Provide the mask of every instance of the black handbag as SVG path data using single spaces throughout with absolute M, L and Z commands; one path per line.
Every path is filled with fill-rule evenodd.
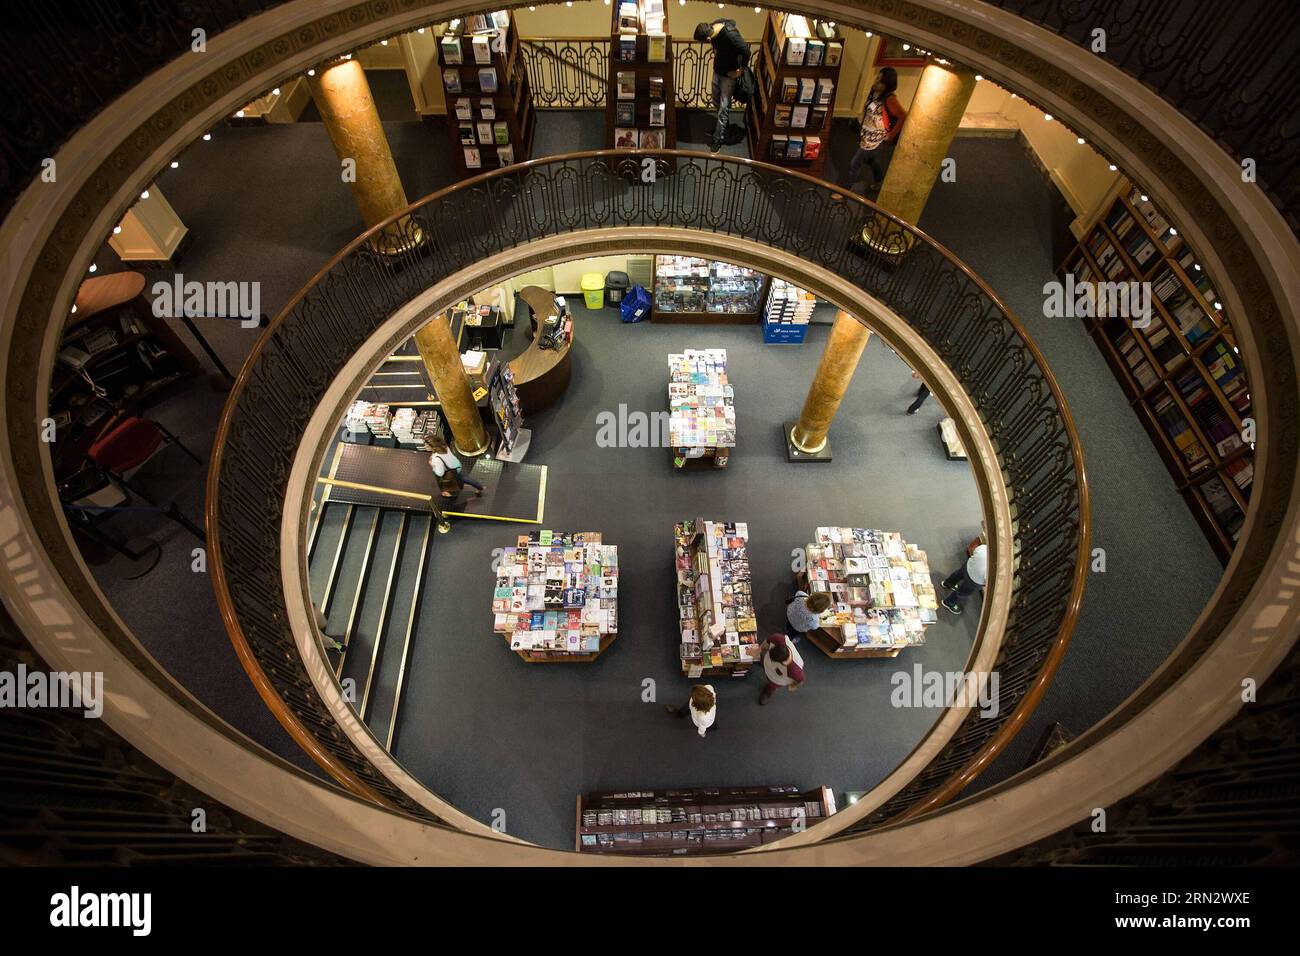
M 757 91 L 757 83 L 752 69 L 746 66 L 738 78 L 732 95 L 733 99 L 742 104 L 747 105 L 751 102 Z

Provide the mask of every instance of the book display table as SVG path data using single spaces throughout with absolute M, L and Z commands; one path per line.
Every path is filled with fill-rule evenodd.
M 746 523 L 715 522 L 697 518 L 675 524 L 675 557 L 681 638 L 680 651 L 682 672 L 689 678 L 720 676 L 744 677 L 759 658 L 760 641 L 758 637 L 747 552 L 748 536 Z M 722 633 L 716 634 L 716 624 L 722 624 Z
M 809 592 L 830 591 L 835 603 L 822 617 L 822 626 L 807 635 L 826 655 L 838 660 L 897 656 L 904 648 L 924 643 L 924 628 L 937 621 L 937 600 L 924 551 L 904 541 L 899 533 L 870 529 L 821 527 L 816 530 L 815 541 L 807 546 L 807 570 L 796 575 L 796 586 Z
M 516 547 L 506 547 L 497 570 L 493 605 L 494 629 L 524 661 L 532 662 L 592 662 L 611 645 L 617 635 L 617 600 L 618 566 L 616 546 L 602 544 L 600 532 L 561 532 L 541 530 L 518 536 Z
M 675 468 L 681 469 L 726 467 L 736 442 L 734 392 L 727 375 L 727 357 L 725 349 L 690 350 L 669 356 L 669 404 L 670 408 L 669 439 Z
M 577 828 L 576 849 L 580 852 L 671 856 L 728 852 L 766 844 L 830 817 L 837 809 L 833 792 L 825 786 L 802 792 L 795 786 L 776 786 L 591 793 L 577 798 Z

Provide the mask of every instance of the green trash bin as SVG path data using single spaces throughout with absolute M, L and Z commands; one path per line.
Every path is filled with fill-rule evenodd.
M 588 309 L 601 309 L 604 304 L 604 276 L 600 273 L 587 273 L 582 276 L 581 287 L 584 297 L 585 304 Z

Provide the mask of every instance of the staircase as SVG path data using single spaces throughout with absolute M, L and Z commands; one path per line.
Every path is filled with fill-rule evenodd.
M 432 515 L 325 500 L 318 505 L 308 552 L 310 596 L 326 617 L 326 635 L 343 644 L 340 651 L 327 645 L 327 657 L 344 690 L 344 695 L 378 740 L 391 751 L 394 745 L 398 711 L 434 528 Z

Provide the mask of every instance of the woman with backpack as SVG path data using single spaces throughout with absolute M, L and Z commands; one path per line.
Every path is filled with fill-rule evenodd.
M 432 437 L 426 441 L 426 449 L 431 451 L 430 466 L 444 497 L 453 498 L 458 496 L 467 484 L 476 489 L 476 495 L 481 496 L 483 492 L 483 485 L 475 479 L 465 475 L 460 461 L 441 437 Z M 447 488 L 448 483 L 452 488 Z
M 887 146 L 890 153 L 901 131 L 906 112 L 894 92 L 897 86 L 897 73 L 892 67 L 885 67 L 879 73 L 870 91 L 862 116 L 859 146 L 849 164 L 845 187 L 851 189 L 861 178 L 864 163 L 870 167 L 874 180 L 868 188 L 872 192 L 878 190 L 885 175 L 880 161 L 885 158 Z

